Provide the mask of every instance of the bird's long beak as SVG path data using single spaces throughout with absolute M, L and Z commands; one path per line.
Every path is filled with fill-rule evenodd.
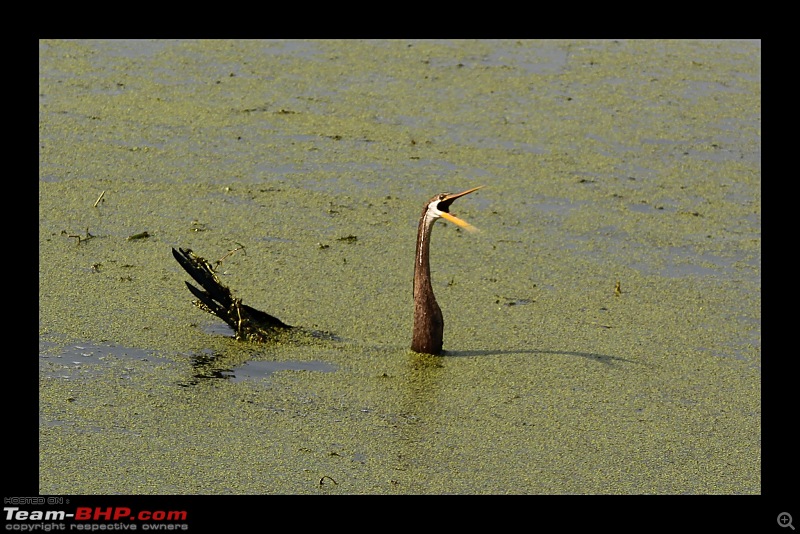
M 478 232 L 478 229 L 467 222 L 445 211 L 441 211 L 441 217 L 471 232 Z M 449 195 L 439 203 L 444 205 L 446 210 L 452 202 L 459 198 L 475 191 L 485 186 L 480 186 L 458 193 Z

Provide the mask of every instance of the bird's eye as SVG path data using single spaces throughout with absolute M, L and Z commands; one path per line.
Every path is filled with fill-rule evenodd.
M 447 194 L 445 193 L 441 193 L 438 198 L 440 201 L 444 200 L 447 196 Z

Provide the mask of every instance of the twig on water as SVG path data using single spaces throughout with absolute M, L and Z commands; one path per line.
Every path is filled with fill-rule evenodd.
M 215 266 L 217 267 L 228 257 L 232 255 L 236 252 L 240 250 L 244 250 L 245 246 L 240 243 L 236 242 L 237 248 L 231 250 L 215 262 Z
M 324 479 L 328 479 L 334 483 L 334 485 L 338 485 L 338 483 L 331 477 L 327 475 L 325 475 L 321 477 L 319 481 L 319 485 L 322 486 L 324 485 Z
M 126 240 L 129 241 L 147 238 L 152 236 L 151 235 L 148 231 L 144 231 L 139 233 L 138 233 L 127 237 Z
M 80 245 L 81 241 L 85 241 L 95 237 L 95 236 L 89 233 L 88 226 L 85 231 L 85 236 L 83 237 L 79 235 L 73 234 L 68 234 L 66 230 L 62 230 L 61 235 L 65 235 L 70 238 L 77 238 L 77 245 Z

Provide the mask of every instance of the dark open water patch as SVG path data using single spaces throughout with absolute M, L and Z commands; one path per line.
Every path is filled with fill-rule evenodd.
M 248 361 L 234 369 L 233 374 L 230 378 L 234 382 L 240 382 L 246 380 L 256 380 L 266 378 L 278 371 L 301 371 L 334 372 L 337 368 L 335 365 L 325 362 L 317 360 L 307 361 L 289 361 Z
M 155 356 L 153 352 L 138 348 L 126 347 L 113 343 L 102 343 L 90 342 L 70 344 L 60 348 L 58 343 L 40 340 L 39 347 L 39 366 L 44 375 L 53 378 L 71 379 L 85 373 L 93 367 L 101 365 L 110 358 L 126 360 L 135 360 L 156 363 L 167 363 L 171 360 Z
M 195 386 L 205 380 L 216 379 L 229 380 L 233 382 L 239 382 L 247 380 L 259 380 L 267 378 L 274 373 L 280 371 L 303 371 L 332 372 L 339 368 L 332 364 L 318 360 L 303 361 L 297 360 L 270 361 L 250 360 L 237 365 L 229 364 L 230 359 L 224 355 L 208 350 L 192 356 L 192 363 L 193 371 L 191 379 L 180 383 L 183 387 Z

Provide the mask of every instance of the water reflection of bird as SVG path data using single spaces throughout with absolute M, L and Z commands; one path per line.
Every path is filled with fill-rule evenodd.
M 431 354 L 440 354 L 442 350 L 444 322 L 442 313 L 433 293 L 430 270 L 430 239 L 433 226 L 437 219 L 442 218 L 470 231 L 476 230 L 469 223 L 449 213 L 450 206 L 455 200 L 481 188 L 477 187 L 455 194 L 442 193 L 430 199 L 425 205 L 419 221 L 415 259 L 413 292 L 414 308 L 414 319 L 411 349 L 417 352 Z M 196 298 L 195 305 L 225 321 L 236 332 L 236 338 L 264 342 L 273 340 L 295 329 L 272 315 L 246 305 L 232 295 L 230 289 L 220 282 L 211 264 L 188 249 L 172 249 L 173 255 L 186 272 L 200 285 L 202 290 L 187 282 L 187 287 Z

